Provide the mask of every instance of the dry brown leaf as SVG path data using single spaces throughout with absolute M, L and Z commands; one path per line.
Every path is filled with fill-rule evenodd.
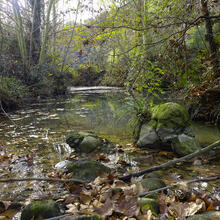
M 79 197 L 74 195 L 69 195 L 69 196 L 65 198 L 65 203 L 67 204 L 74 203 L 79 201 Z
M 76 204 L 69 204 L 65 206 L 69 209 L 65 212 L 68 214 L 71 213 L 69 214 L 74 214 L 78 213 L 79 209 L 79 203 L 74 203 Z
M 114 210 L 113 205 L 113 203 L 111 199 L 109 199 L 111 198 L 107 199 L 105 203 L 99 208 L 95 207 L 95 212 L 101 216 L 101 217 L 105 219 L 107 216 L 111 216 Z
M 118 204 L 114 204 L 114 211 L 118 212 L 126 216 L 130 217 L 134 217 L 139 215 L 140 213 L 140 208 L 137 202 L 137 199 L 133 197 L 129 199 L 124 199 L 119 202 Z
M 203 200 L 199 199 L 197 199 L 196 202 L 187 202 L 183 203 L 179 202 L 173 202 L 169 208 L 168 207 L 168 212 L 173 216 L 177 218 L 182 217 L 186 217 L 191 216 L 195 214 L 199 211 L 205 206 L 205 202 Z
M 80 202 L 85 205 L 89 205 L 91 202 L 93 198 L 94 197 L 92 197 L 89 195 L 87 195 L 82 192 L 80 198 Z
M 103 204 L 103 203 L 96 199 L 96 200 L 93 201 L 92 205 L 95 207 L 100 208 Z
M 120 180 L 115 180 L 112 186 L 112 188 L 121 188 L 129 186 L 124 182 Z
M 109 198 L 112 196 L 112 189 L 110 188 L 108 187 L 110 186 L 102 188 L 100 193 L 101 193 L 100 197 L 100 201 L 103 203 Z
M 148 210 L 146 214 L 144 215 L 138 216 L 137 219 L 140 220 L 152 220 L 153 218 L 153 216 L 151 210 Z

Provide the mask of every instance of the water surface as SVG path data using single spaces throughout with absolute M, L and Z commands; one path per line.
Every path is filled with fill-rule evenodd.
M 123 90 L 119 88 L 97 87 L 82 87 L 78 88 L 71 88 L 69 97 L 55 99 L 39 100 L 32 104 L 26 106 L 22 109 L 8 114 L 9 117 L 1 117 L 0 126 L 0 153 L 1 157 L 0 166 L 0 178 L 5 178 L 14 177 L 18 178 L 27 177 L 39 177 L 46 176 L 54 171 L 54 165 L 65 158 L 70 152 L 69 146 L 65 144 L 65 139 L 66 135 L 72 132 L 85 131 L 94 131 L 99 135 L 123 146 L 126 153 L 121 156 L 124 161 L 128 163 L 128 170 L 132 172 L 168 161 L 170 158 L 162 156 L 157 158 L 155 152 L 139 150 L 131 153 L 132 133 L 132 129 L 131 125 L 134 120 L 134 111 L 131 105 L 131 100 Z M 45 194 L 45 189 L 51 186 L 46 183 L 28 182 L 30 183 L 19 182 L 21 183 L 0 184 L 1 190 L 0 195 L 0 199 L 10 200 L 11 199 L 23 200 L 30 195 L 34 195 Z M 214 175 L 218 174 L 220 167 L 219 161 L 209 161 L 201 166 L 192 166 L 192 163 L 165 171 L 160 172 L 168 184 L 173 181 L 171 173 L 182 176 L 187 179 L 191 179 L 201 176 Z M 206 145 L 220 139 L 220 130 L 216 127 L 195 123 L 193 124 L 197 139 L 201 144 Z M 10 163 L 7 159 L 6 156 L 10 157 Z M 117 160 L 114 156 L 111 160 Z M 52 189 L 57 192 L 58 188 Z

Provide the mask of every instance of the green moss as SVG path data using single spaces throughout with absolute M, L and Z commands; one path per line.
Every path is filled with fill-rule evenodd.
M 166 186 L 166 185 L 161 179 L 157 178 L 145 178 L 147 179 L 142 179 L 141 182 L 142 186 L 150 191 L 153 190 L 161 188 Z
M 155 120 L 157 124 L 156 126 L 157 128 L 158 129 L 165 126 L 168 127 L 172 128 L 181 127 L 187 127 L 189 124 L 189 117 L 188 113 L 184 107 L 176 103 L 170 102 L 162 104 L 160 104 L 155 106 L 151 109 L 152 119 L 150 123 L 151 123 L 154 128 L 155 126 Z
M 84 137 L 83 135 L 76 133 L 72 134 L 69 134 L 66 139 L 66 143 L 72 148 L 76 148 L 79 147 L 80 143 L 83 141 Z
M 44 218 L 48 218 L 55 217 L 61 215 L 58 205 L 53 201 L 51 200 L 46 200 L 44 201 L 40 201 L 34 202 L 25 207 L 22 212 L 21 216 L 21 220 L 25 220 L 36 219 L 40 217 Z
M 110 169 L 99 162 L 97 161 L 85 158 L 86 159 L 82 159 L 76 162 L 74 162 L 68 165 L 67 170 L 68 173 L 73 172 L 73 178 L 76 178 L 84 180 L 89 182 L 94 180 L 96 177 L 105 173 L 109 173 L 111 171 Z
M 157 216 L 157 215 L 159 212 L 159 205 L 156 199 L 148 198 L 140 198 L 138 202 L 139 202 L 139 204 L 141 207 L 142 214 L 143 213 L 148 210 L 150 209 L 151 210 L 153 214 Z

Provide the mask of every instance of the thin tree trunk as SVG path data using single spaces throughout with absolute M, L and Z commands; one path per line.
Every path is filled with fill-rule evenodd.
M 210 56 L 213 67 L 214 75 L 215 77 L 219 77 L 220 75 L 219 66 L 219 62 L 217 52 L 217 46 L 214 39 L 213 30 L 211 21 L 208 7 L 208 1 L 206 0 L 201 0 L 202 10 L 204 14 L 203 15 L 205 16 L 205 20 L 206 36 L 206 40 L 208 41 L 210 53 Z
M 24 35 L 24 31 L 22 19 L 20 12 L 20 9 L 17 0 L 13 0 L 11 1 L 12 5 L 15 19 L 16 27 L 17 36 L 19 45 L 19 47 L 20 51 L 24 66 L 28 67 L 29 66 L 28 63 L 27 51 L 25 39 Z
M 53 39 L 52 52 L 55 53 L 56 49 L 56 25 L 57 21 L 56 8 L 56 1 L 54 1 L 53 8 Z
M 71 33 L 71 35 L 69 41 L 64 50 L 64 55 L 62 64 L 61 69 L 61 74 L 63 71 L 66 63 L 66 59 L 71 45 L 74 33 L 77 20 L 79 9 L 80 4 L 80 0 L 78 0 L 76 12 L 74 23 Z
M 39 62 L 40 66 L 41 65 L 44 63 L 46 56 L 48 42 L 49 28 L 50 17 L 51 11 L 54 1 L 55 0 L 50 0 L 47 12 L 47 14 L 45 28 L 43 39 L 40 55 Z
M 0 17 L 0 36 L 1 34 L 0 39 L 1 37 L 0 46 L 0 57 L 3 55 L 1 54 L 3 49 L 4 38 L 3 27 L 2 28 L 1 14 Z
M 37 64 L 38 62 L 41 49 L 41 33 L 40 29 L 41 25 L 41 0 L 30 0 L 30 2 L 32 10 L 32 27 L 31 34 L 30 51 L 30 55 L 32 61 L 33 59 L 34 64 Z

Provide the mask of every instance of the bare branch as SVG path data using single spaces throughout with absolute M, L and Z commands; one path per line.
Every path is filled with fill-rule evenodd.
M 85 181 L 78 179 L 74 178 L 68 179 L 50 178 L 24 178 L 18 179 L 11 178 L 7 179 L 0 179 L 0 182 L 16 182 L 31 181 L 47 181 L 60 182 L 67 183 L 65 182 L 70 182 L 85 183 Z

